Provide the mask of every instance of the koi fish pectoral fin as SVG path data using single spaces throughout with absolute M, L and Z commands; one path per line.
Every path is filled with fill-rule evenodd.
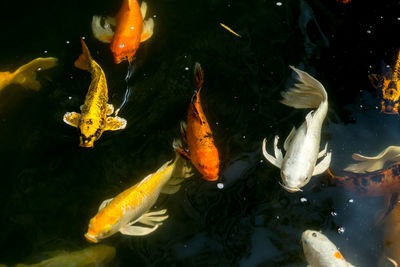
M 143 1 L 140 7 L 140 11 L 141 11 L 142 18 L 145 18 L 146 17 L 147 9 L 147 3 L 144 1 Z M 130 4 L 130 1 L 129 2 Z
M 99 207 L 98 211 L 99 211 L 106 207 L 113 199 L 114 198 L 109 198 L 111 199 L 104 200 Z
M 138 221 L 139 222 L 146 225 L 153 226 L 158 225 L 162 225 L 162 222 L 168 218 L 170 216 L 166 215 L 165 215 L 167 211 L 166 209 L 162 209 L 162 210 L 150 212 L 145 213 Z
M 188 160 L 190 160 L 190 154 L 182 147 L 182 143 L 180 141 L 176 140 L 174 140 L 173 145 L 173 149 L 184 158 Z
M 168 211 L 165 209 L 161 210 L 152 212 L 148 212 L 142 215 L 139 219 L 129 223 L 121 228 L 120 231 L 122 234 L 134 236 L 143 236 L 151 233 L 157 229 L 161 224 L 162 226 L 162 221 L 166 220 L 168 217 L 168 215 L 164 215 Z M 133 224 L 137 223 L 138 222 L 139 222 L 145 225 L 148 225 L 153 227 L 139 226 L 134 226 Z
M 127 124 L 127 121 L 124 119 L 117 116 L 113 117 L 107 117 L 106 125 L 105 130 L 112 130 L 110 131 L 120 130 L 125 128 Z
M 327 153 L 327 149 L 328 143 L 326 143 L 324 149 L 320 151 L 318 155 L 318 159 L 322 157 Z
M 372 86 L 376 89 L 378 88 L 379 80 L 380 80 L 380 76 L 377 74 L 372 74 L 368 76 L 369 79 Z
M 105 18 L 102 26 L 102 21 L 103 17 L 99 16 L 93 16 L 92 23 L 91 25 L 93 34 L 95 38 L 102 42 L 106 43 L 110 43 L 112 40 L 114 33 L 114 32 L 111 26 L 115 26 L 116 22 L 115 18 L 109 17 Z
M 120 233 L 125 235 L 136 236 L 142 236 L 147 235 L 153 232 L 158 228 L 160 224 L 156 224 L 155 226 L 150 228 L 150 227 L 137 226 L 133 226 L 128 224 L 120 229 Z
M 328 152 L 323 160 L 321 161 L 315 166 L 312 176 L 321 174 L 327 170 L 329 168 L 331 160 L 331 152 Z
M 183 138 L 186 143 L 187 143 L 186 134 L 187 126 L 186 122 L 182 121 L 181 120 L 180 127 L 180 131 Z
M 114 113 L 114 106 L 112 104 L 108 104 L 107 102 L 106 113 L 107 117 L 108 116 Z
M 79 123 L 80 117 L 81 115 L 79 113 L 73 112 L 66 112 L 63 117 L 63 121 L 67 124 L 74 127 L 77 127 Z
M 153 34 L 154 24 L 154 20 L 152 18 L 146 19 L 148 20 L 143 21 L 143 29 L 141 35 L 140 42 L 144 42 L 148 40 Z
M 266 142 L 267 144 L 266 137 L 263 141 L 262 149 L 264 157 L 272 164 L 277 167 L 280 168 L 281 168 L 282 163 L 282 159 L 279 160 L 278 157 L 276 158 L 268 153 L 266 149 Z M 277 149 L 277 150 L 281 151 L 278 149 Z M 277 139 L 276 137 L 275 139 Z
M 290 143 L 294 136 L 296 132 L 296 129 L 294 125 L 291 131 L 287 137 L 284 143 L 284 149 L 286 152 L 288 148 Z
M 283 156 L 281 151 L 278 147 L 279 136 L 276 135 L 274 139 L 274 153 L 277 161 L 281 163 L 283 159 Z

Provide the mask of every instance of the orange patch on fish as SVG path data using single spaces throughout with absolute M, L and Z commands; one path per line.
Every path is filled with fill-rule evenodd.
M 344 260 L 344 258 L 342 254 L 338 251 L 334 253 L 334 257 L 338 259 Z

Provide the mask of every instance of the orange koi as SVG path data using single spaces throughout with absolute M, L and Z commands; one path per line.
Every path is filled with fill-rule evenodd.
M 188 109 L 187 118 L 187 124 L 181 122 L 181 132 L 188 145 L 188 151 L 180 147 L 175 147 L 175 150 L 185 157 L 191 160 L 194 165 L 203 176 L 204 179 L 210 181 L 214 181 L 218 179 L 219 167 L 219 156 L 218 151 L 214 143 L 213 135 L 201 105 L 200 94 L 204 80 L 203 71 L 199 63 L 196 63 L 194 73 L 195 83 L 197 90 L 193 96 Z
M 164 164 L 154 173 L 148 175 L 138 183 L 124 191 L 114 198 L 108 199 L 101 203 L 98 213 L 90 220 L 88 232 L 84 235 L 88 241 L 96 243 L 100 240 L 119 232 L 125 235 L 136 236 L 141 236 L 149 234 L 156 230 L 168 216 L 165 209 L 149 212 L 150 208 L 154 205 L 157 200 L 160 193 L 173 194 L 179 190 L 182 181 L 186 178 L 192 176 L 191 167 L 187 165 L 186 161 L 177 154 L 174 161 L 169 161 Z M 173 146 L 177 145 L 175 140 Z M 143 225 L 134 225 L 138 223 Z
M 389 114 L 399 114 L 400 94 L 400 48 L 399 50 L 393 72 L 391 68 L 390 68 L 381 75 L 373 74 L 369 75 L 369 79 L 374 88 L 378 90 L 378 94 L 381 100 L 381 112 Z
M 147 11 L 147 6 L 146 2 L 142 2 L 140 8 L 137 0 L 124 0 L 121 7 L 115 18 L 106 17 L 102 25 L 102 17 L 98 16 L 93 16 L 92 25 L 92 30 L 95 37 L 99 40 L 106 43 L 111 43 L 110 47 L 113 54 L 115 63 L 118 64 L 125 60 L 132 62 L 134 56 L 141 43 L 149 39 L 153 35 L 154 22 L 152 18 L 143 21 Z M 114 33 L 112 26 L 116 28 Z

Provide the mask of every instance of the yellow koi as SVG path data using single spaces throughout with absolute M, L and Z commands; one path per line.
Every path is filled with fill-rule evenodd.
M 91 73 L 92 79 L 84 103 L 81 107 L 81 114 L 74 112 L 66 112 L 63 118 L 64 122 L 74 127 L 77 127 L 80 133 L 80 142 L 79 146 L 84 147 L 93 147 L 95 141 L 99 139 L 104 131 L 109 130 L 118 130 L 126 128 L 127 121 L 124 119 L 117 116 L 110 116 L 114 113 L 114 108 L 112 104 L 108 104 L 108 92 L 106 78 L 104 72 L 97 62 L 92 59 L 88 48 L 83 40 L 81 39 L 82 48 L 83 52 L 75 62 L 74 65 L 78 68 L 89 71 Z
M 41 86 L 39 82 L 36 79 L 37 71 L 45 70 L 51 68 L 55 66 L 57 62 L 57 58 L 49 57 L 47 58 L 37 58 L 24 65 L 20 67 L 15 71 L 11 73 L 12 72 L 0 72 L 0 91 L 7 86 L 11 84 L 18 84 L 28 89 L 39 90 Z
M 49 254 L 55 254 L 55 256 L 49 259 L 43 261 L 39 263 L 30 265 L 18 264 L 14 267 L 52 267 L 63 266 L 76 267 L 99 266 L 105 266 L 112 261 L 115 256 L 116 252 L 115 248 L 110 246 L 102 245 L 94 245 L 96 246 L 91 246 L 82 250 L 70 252 L 64 251 L 60 251 Z
M 224 28 L 238 37 L 243 37 L 234 31 L 229 27 L 222 23 L 219 24 Z
M 187 161 L 177 154 L 174 161 L 169 161 L 164 164 L 154 173 L 147 176 L 138 183 L 119 194 L 114 198 L 108 199 L 102 202 L 97 213 L 90 221 L 88 230 L 85 236 L 88 241 L 96 243 L 100 240 L 119 232 L 125 235 L 136 236 L 141 236 L 149 234 L 156 230 L 168 216 L 165 209 L 157 211 L 149 211 L 157 200 L 160 193 L 171 194 L 176 193 L 179 189 L 183 180 L 193 175 L 191 168 Z M 134 225 L 137 223 L 143 224 L 142 226 Z M 179 145 L 174 140 L 174 146 Z

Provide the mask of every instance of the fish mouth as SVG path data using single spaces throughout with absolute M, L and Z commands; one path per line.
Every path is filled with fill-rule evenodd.
M 88 148 L 93 147 L 93 143 L 80 143 L 79 145 L 80 147 L 84 147 Z
M 98 243 L 98 240 L 94 237 L 87 233 L 84 235 L 87 240 L 93 243 Z
M 304 191 L 298 187 L 290 187 L 286 185 L 281 183 L 281 182 L 278 183 L 286 190 L 291 193 L 302 191 L 300 192 Z

